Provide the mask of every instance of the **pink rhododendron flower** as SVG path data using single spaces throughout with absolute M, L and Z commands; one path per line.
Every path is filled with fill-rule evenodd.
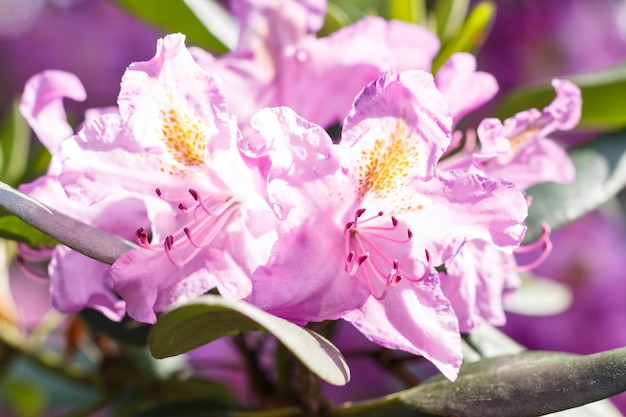
M 579 121 L 582 103 L 579 89 L 569 81 L 555 79 L 554 84 L 557 94 L 555 100 L 541 112 L 535 109 L 524 111 L 506 120 L 503 125 L 498 119 L 485 119 L 477 129 L 481 140 L 481 148 L 472 154 L 472 139 L 471 132 L 467 137 L 470 146 L 440 164 L 442 168 L 456 168 L 510 180 L 525 189 L 534 184 L 547 181 L 570 182 L 574 179 L 574 167 L 567 153 L 547 136 L 555 131 L 572 129 Z M 502 304 L 503 300 L 520 285 L 518 272 L 532 268 L 541 263 L 550 252 L 552 245 L 549 239 L 549 228 L 545 228 L 542 237 L 532 245 L 517 249 L 517 253 L 538 249 L 539 254 L 534 261 L 526 265 L 518 265 L 511 253 L 504 252 L 483 242 L 470 242 L 462 248 L 457 256 L 446 263 L 446 270 L 442 277 L 442 287 L 446 296 L 452 301 L 462 332 L 469 332 L 484 319 L 495 325 L 504 325 L 506 320 Z
M 157 312 L 217 287 L 223 296 L 238 299 L 247 296 L 250 291 L 249 273 L 266 258 L 271 244 L 272 214 L 254 188 L 255 184 L 239 155 L 236 145 L 239 135 L 235 121 L 228 113 L 218 80 L 198 67 L 185 47 L 183 35 L 170 35 L 159 41 L 155 57 L 148 61 L 131 64 L 123 78 L 119 100 L 119 114 L 103 114 L 91 121 L 72 139 L 62 145 L 63 167 L 60 180 L 71 197 L 93 204 L 113 196 L 131 196 L 145 202 L 148 218 L 134 217 L 137 243 L 143 248 L 128 252 L 117 260 L 112 269 L 114 289 L 126 302 L 128 315 L 140 321 L 155 322 Z M 263 239 L 271 239 L 266 245 Z
M 22 113 L 39 138 L 51 153 L 52 159 L 46 175 L 29 184 L 24 184 L 19 187 L 21 191 L 75 218 L 127 239 L 132 238 L 131 227 L 138 218 L 147 218 L 142 202 L 130 196 L 123 198 L 109 198 L 92 205 L 69 199 L 58 181 L 61 165 L 60 149 L 63 141 L 72 136 L 73 130 L 66 119 L 66 114 L 62 102 L 63 98 L 84 99 L 85 93 L 81 83 L 74 75 L 60 71 L 49 70 L 32 77 L 26 84 L 20 107 Z M 108 266 L 61 245 L 51 248 L 31 249 L 21 246 L 19 259 L 26 268 L 21 272 L 48 280 L 52 305 L 61 313 L 74 313 L 88 307 L 98 310 L 112 320 L 120 320 L 125 314 L 125 303 L 115 294 Z M 32 263 L 48 264 L 45 268 L 29 268 Z
M 427 357 L 449 378 L 454 378 L 461 361 L 458 323 L 449 303 L 441 291 L 435 266 L 453 257 L 466 240 L 479 239 L 510 252 L 519 244 L 525 229 L 522 222 L 526 215 L 526 203 L 520 191 L 509 182 L 461 172 L 437 171 L 436 164 L 450 142 L 452 119 L 444 98 L 436 88 L 432 76 L 422 71 L 391 72 L 381 76 L 362 90 L 345 120 L 340 145 L 334 145 L 324 130 L 300 117 L 288 108 L 264 109 L 252 119 L 252 126 L 259 132 L 241 145 L 251 167 L 256 165 L 267 182 L 267 197 L 279 216 L 287 218 L 296 226 L 280 233 L 269 262 L 254 273 L 251 302 L 275 314 L 297 322 L 304 322 L 343 318 L 349 321 L 371 340 L 386 347 L 404 350 Z
M 477 133 L 481 143 L 481 149 L 475 153 L 475 165 L 482 171 L 494 177 L 509 179 L 521 188 L 525 189 L 537 183 L 549 181 L 564 183 L 573 181 L 575 174 L 574 167 L 564 149 L 547 137 L 554 132 L 573 129 L 579 123 L 582 105 L 580 90 L 572 82 L 557 79 L 552 83 L 556 91 L 556 97 L 552 103 L 541 111 L 532 109 L 519 113 L 501 123 L 498 119 L 486 119 L 478 126 Z
M 317 38 L 313 33 L 322 27 L 326 2 L 318 1 L 299 2 L 279 0 L 266 0 L 261 2 L 244 1 L 236 2 L 241 31 L 238 46 L 233 52 L 217 58 L 195 47 L 191 50 L 201 66 L 211 72 L 217 72 L 223 79 L 231 112 L 237 115 L 240 127 L 245 134 L 252 133 L 248 123 L 257 110 L 269 106 L 289 106 L 306 119 L 326 128 L 340 121 L 348 111 L 355 95 L 382 72 L 394 68 L 428 70 L 439 47 L 437 36 L 422 27 L 398 21 L 388 21 L 372 16 L 345 27 L 327 37 Z

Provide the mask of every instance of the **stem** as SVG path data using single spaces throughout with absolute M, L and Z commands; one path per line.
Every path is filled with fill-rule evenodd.
M 276 348 L 275 358 L 276 364 L 277 378 L 275 386 L 275 392 L 278 397 L 287 400 L 293 397 L 293 384 L 289 352 L 287 348 L 282 343 L 278 342 Z
M 405 391 L 402 391 L 372 399 L 362 401 L 346 402 L 336 406 L 324 413 L 324 416 L 346 416 L 389 407 L 397 404 L 400 397 Z M 228 417 L 299 417 L 307 415 L 301 408 L 290 407 L 267 411 L 229 411 L 224 414 Z
M 396 404 L 404 391 L 398 392 L 381 397 L 361 401 L 349 402 L 344 403 L 332 408 L 328 414 L 330 416 L 342 416 L 361 413 L 364 412 L 389 407 Z

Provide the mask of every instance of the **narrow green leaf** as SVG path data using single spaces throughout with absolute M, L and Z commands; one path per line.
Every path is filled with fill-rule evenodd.
M 434 74 L 447 60 L 453 54 L 459 52 L 469 52 L 477 50 L 484 42 L 491 27 L 495 14 L 496 7 L 492 1 L 485 0 L 477 4 L 471 11 L 462 27 L 455 36 L 443 44 L 439 53 L 433 61 L 432 70 Z
M 202 47 L 216 53 L 222 53 L 226 52 L 230 49 L 211 32 L 189 7 L 184 0 L 150 0 L 149 2 L 144 0 L 115 0 L 116 3 L 125 8 L 133 14 L 141 18 L 168 33 L 175 32 L 180 32 L 185 34 L 189 43 Z
M 12 185 L 17 185 L 26 170 L 30 146 L 30 130 L 26 121 L 19 111 L 19 103 L 16 99 L 4 117 L 0 126 L 0 158 L 1 162 L 0 171 L 0 180 Z
M 129 250 L 138 247 L 132 243 L 69 217 L 4 184 L 0 182 L 0 207 L 15 215 L 27 223 L 65 245 L 92 258 L 111 265 L 119 256 Z
M 184 0 L 185 3 L 207 30 L 218 40 L 230 50 L 234 49 L 237 46 L 239 34 L 239 27 L 237 22 L 233 16 L 218 1 L 212 0 Z
M 318 334 L 263 311 L 252 305 L 241 301 L 230 301 L 218 296 L 204 295 L 161 316 L 153 326 L 148 338 L 148 345 L 155 358 L 164 358 L 184 353 L 222 337 L 252 331 L 269 331 L 307 367 L 321 378 L 334 385 L 345 385 L 349 380 L 349 370 L 343 357 L 335 346 Z
M 327 6 L 327 10 L 323 26 L 317 34 L 318 37 L 324 37 L 329 35 L 350 24 L 351 23 L 350 19 L 344 11 L 335 4 L 330 1 Z
M 540 222 L 545 221 L 554 229 L 564 225 L 578 218 L 606 202 L 617 194 L 626 184 L 626 131 L 621 131 L 608 134 L 571 150 L 569 154 L 576 168 L 576 181 L 571 184 L 542 183 L 532 187 L 527 192 L 532 198 L 532 202 L 526 222 L 528 229 L 526 236 L 526 241 L 531 241 L 539 237 L 541 233 Z
M 626 126 L 626 62 L 612 68 L 579 76 L 567 77 L 581 89 L 583 105 L 580 122 L 577 129 L 586 130 L 616 130 Z M 542 108 L 554 99 L 554 88 L 547 82 L 540 85 L 524 87 L 509 93 L 504 97 L 495 113 L 496 118 L 504 119 L 513 115 L 518 112 L 531 108 Z
M 426 6 L 424 0 L 389 0 L 389 18 L 392 19 L 404 21 L 411 23 L 426 24 Z
M 401 395 L 399 400 L 406 405 L 421 411 L 439 415 L 462 415 L 468 417 L 488 417 L 492 416 L 527 417 L 542 415 L 579 406 L 613 396 L 626 390 L 626 347 L 593 355 L 581 356 L 561 353 L 529 351 L 520 354 L 488 358 L 462 366 L 460 374 L 454 383 L 440 376 L 435 377 Z
M 390 18 L 388 14 L 389 10 L 388 4 L 388 0 L 359 0 L 359 2 L 355 2 L 354 0 L 330 0 L 329 4 L 334 4 L 349 18 L 350 22 L 355 22 L 368 15 L 377 15 L 386 18 Z
M 53 246 L 59 243 L 56 240 L 25 222 L 16 216 L 11 215 L 8 215 L 0 217 L 0 237 L 3 238 L 20 242 L 25 243 L 31 246 Z
M 469 7 L 469 0 L 438 0 L 434 5 L 434 14 L 436 19 L 437 35 L 443 43 L 447 41 L 460 31 L 467 15 Z

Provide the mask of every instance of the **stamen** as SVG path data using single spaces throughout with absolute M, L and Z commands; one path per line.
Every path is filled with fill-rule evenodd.
M 161 243 L 154 244 L 150 243 L 148 234 L 144 228 L 138 228 L 136 234 L 138 244 L 143 248 L 155 251 L 164 251 L 171 263 L 177 266 L 183 266 L 189 262 L 204 248 L 211 244 L 237 211 L 239 206 L 238 202 L 230 196 L 213 196 L 203 200 L 197 190 L 189 189 L 188 201 L 193 201 L 193 205 L 189 206 L 186 202 L 178 202 L 177 207 L 181 210 L 181 216 L 190 216 L 184 225 L 174 233 L 167 235 Z M 175 200 L 166 198 L 161 190 L 157 188 L 157 195 L 165 201 L 176 202 Z M 183 213 L 194 213 L 192 215 Z
M 383 299 L 388 294 L 389 290 L 399 284 L 402 279 L 407 279 L 412 282 L 422 282 L 432 271 L 432 262 L 429 253 L 425 251 L 427 264 L 425 272 L 421 277 L 410 277 L 402 270 L 399 260 L 388 256 L 388 249 L 384 250 L 379 246 L 377 240 L 382 240 L 400 245 L 408 243 L 412 240 L 413 234 L 410 229 L 406 228 L 406 238 L 398 237 L 400 222 L 395 216 L 390 216 L 391 225 L 383 226 L 379 224 L 367 224 L 385 215 L 383 211 L 379 211 L 376 215 L 362 219 L 365 209 L 361 208 L 355 211 L 354 220 L 346 223 L 344 228 L 345 264 L 345 270 L 350 276 L 354 276 L 357 271 L 361 271 L 370 292 L 373 297 L 379 300 Z M 382 283 L 382 292 L 374 287 L 375 281 Z
M 524 265 L 517 265 L 511 269 L 518 271 L 529 271 L 541 265 L 550 254 L 553 246 L 550 238 L 551 228 L 547 223 L 543 222 L 541 223 L 542 233 L 538 240 L 530 244 L 515 249 L 514 253 L 526 253 L 541 247 L 541 251 L 539 257 L 531 263 Z

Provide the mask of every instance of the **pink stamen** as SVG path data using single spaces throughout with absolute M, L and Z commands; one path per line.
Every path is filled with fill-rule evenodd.
M 408 276 L 401 268 L 399 260 L 391 257 L 378 245 L 377 240 L 382 240 L 400 245 L 409 243 L 414 235 L 410 229 L 406 228 L 406 238 L 398 238 L 400 223 L 394 216 L 390 216 L 391 226 L 372 225 L 368 223 L 383 216 L 384 212 L 380 211 L 375 215 L 367 218 L 361 218 L 366 210 L 362 208 L 355 211 L 354 220 L 346 223 L 344 228 L 345 270 L 350 276 L 355 275 L 358 269 L 362 272 L 371 295 L 376 299 L 380 300 L 386 297 L 390 289 L 398 285 L 402 279 L 407 279 L 412 282 L 422 282 L 432 271 L 432 260 L 428 251 L 425 251 L 427 263 L 425 273 L 421 276 L 416 278 Z M 377 290 L 374 286 L 374 281 L 380 282 L 383 291 Z
M 231 196 L 213 197 L 204 200 L 196 190 L 189 189 L 188 201 L 194 201 L 190 206 L 185 202 L 178 202 L 177 206 L 182 211 L 181 216 L 190 216 L 186 224 L 175 232 L 169 235 L 160 243 L 154 244 L 150 243 L 148 234 L 144 228 L 139 228 L 136 233 L 138 244 L 143 248 L 158 252 L 164 251 L 170 262 L 177 266 L 183 266 L 189 262 L 204 248 L 210 245 L 238 210 L 239 204 Z M 176 202 L 175 200 L 166 198 L 161 190 L 157 188 L 157 195 L 165 201 Z
M 550 239 L 551 229 L 547 223 L 543 222 L 541 223 L 542 233 L 538 240 L 530 244 L 515 249 L 514 253 L 527 253 L 540 247 L 541 247 L 541 251 L 539 257 L 531 263 L 524 265 L 516 265 L 515 267 L 509 268 L 518 271 L 528 271 L 533 269 L 542 264 L 552 251 L 553 246 Z

